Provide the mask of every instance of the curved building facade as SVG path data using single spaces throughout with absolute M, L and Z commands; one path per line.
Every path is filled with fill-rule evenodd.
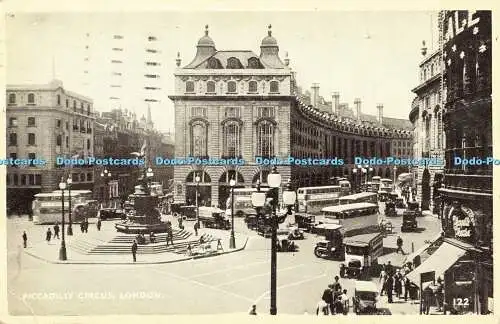
M 409 122 L 383 117 L 383 105 L 378 105 L 379 116 L 361 115 L 360 110 L 360 100 L 355 102 L 358 114 L 354 117 L 341 113 L 338 101 L 338 95 L 334 95 L 331 103 L 322 102 L 317 91 L 313 97 L 302 94 L 296 83 L 295 73 L 289 66 L 290 61 L 287 56 L 282 60 L 279 55 L 278 41 L 272 36 L 270 26 L 267 36 L 262 40 L 260 56 L 251 51 L 216 50 L 215 42 L 208 36 L 208 26 L 204 36 L 199 40 L 195 57 L 188 65 L 181 67 L 181 58 L 177 58 L 177 69 L 175 73 L 175 94 L 169 97 L 175 104 L 175 140 L 176 158 L 187 157 L 199 158 L 198 163 L 205 159 L 209 163 L 175 165 L 175 202 L 194 204 L 196 191 L 198 186 L 200 204 L 225 206 L 229 191 L 229 181 L 234 178 L 238 187 L 252 187 L 259 181 L 265 186 L 272 164 L 276 163 L 284 182 L 291 179 L 296 186 L 328 185 L 332 176 L 353 178 L 354 156 L 375 157 L 397 156 L 411 157 L 412 135 Z M 369 176 L 378 175 L 391 178 L 395 175 L 392 166 L 367 168 Z M 213 162 L 214 158 L 239 161 L 238 165 L 221 165 Z M 284 163 L 290 156 L 297 160 L 290 164 Z M 328 166 L 323 162 L 329 158 Z M 398 173 L 405 169 L 399 168 Z M 197 175 L 200 181 L 195 181 Z

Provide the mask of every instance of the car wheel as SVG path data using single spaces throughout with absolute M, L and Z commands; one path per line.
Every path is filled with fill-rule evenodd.
M 323 257 L 322 256 L 318 248 L 316 247 L 314 250 L 314 255 L 319 258 Z

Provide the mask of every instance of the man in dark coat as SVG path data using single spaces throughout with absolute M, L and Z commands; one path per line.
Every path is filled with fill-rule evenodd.
M 434 298 L 434 294 L 432 289 L 429 284 L 423 291 L 422 294 L 423 299 L 422 306 L 422 313 L 428 315 L 430 310 L 431 303 L 432 303 Z
M 54 226 L 54 240 L 55 238 L 59 239 L 60 237 L 59 238 L 59 233 L 60 229 L 58 224 L 57 222 Z
M 96 226 L 97 226 L 98 231 L 100 231 L 102 224 L 101 220 L 102 219 L 98 218 Z
M 22 240 L 23 238 L 23 245 L 25 249 L 27 246 L 27 239 L 28 241 L 27 235 L 25 231 L 23 231 Z
M 394 268 L 391 263 L 389 260 L 386 266 L 386 269 L 385 270 L 388 276 L 392 276 L 394 273 Z
M 403 244 L 403 239 L 399 236 L 398 235 L 397 242 L 397 248 L 396 253 L 398 254 L 400 250 L 402 255 L 403 254 L 405 254 L 402 248 Z
M 405 291 L 404 296 L 405 302 L 408 299 L 411 287 L 411 283 L 409 279 L 406 277 L 405 276 L 403 280 Z
M 331 315 L 332 314 L 334 313 L 334 308 L 333 289 L 333 285 L 329 285 L 328 288 L 325 289 L 323 293 L 322 299 L 325 303 L 329 305 Z
M 133 262 L 136 262 L 136 255 L 138 247 L 137 244 L 136 240 L 134 240 L 131 248 L 132 253 L 133 257 Z
M 50 228 L 49 227 L 46 233 L 46 240 L 50 245 L 50 241 L 52 237 L 52 232 Z
M 394 283 L 394 279 L 392 275 L 390 275 L 387 280 L 387 289 L 388 303 L 393 303 L 393 295 Z

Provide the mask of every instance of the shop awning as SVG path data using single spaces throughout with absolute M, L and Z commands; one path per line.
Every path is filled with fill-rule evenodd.
M 447 270 L 463 256 L 466 254 L 466 250 L 461 249 L 448 243 L 444 242 L 432 255 L 419 266 L 412 271 L 407 275 L 410 281 L 419 286 L 420 286 L 420 274 L 428 272 L 435 271 L 435 276 L 436 278 L 443 275 L 446 270 Z

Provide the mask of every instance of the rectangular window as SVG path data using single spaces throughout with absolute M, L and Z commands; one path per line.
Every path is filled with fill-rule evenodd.
M 41 185 L 42 183 L 42 178 L 41 174 L 36 174 L 35 177 L 35 185 Z
M 34 133 L 28 133 L 28 145 L 36 145 L 36 138 Z
M 93 174 L 91 173 L 87 173 L 87 181 L 91 182 L 92 180 L 93 182 Z
M 35 117 L 28 117 L 28 127 L 31 127 L 36 126 L 36 122 Z
M 18 123 L 17 118 L 9 118 L 9 127 L 17 127 L 18 125 Z
M 237 107 L 227 107 L 225 111 L 225 118 L 240 118 L 240 109 Z
M 23 174 L 22 176 L 21 174 L 21 181 L 20 185 L 23 186 L 27 184 L 27 176 Z
M 206 117 L 206 108 L 204 107 L 192 107 L 192 116 L 195 117 Z
M 34 153 L 28 153 L 28 159 L 31 160 L 35 160 L 36 158 L 36 154 Z M 34 166 L 33 162 L 30 162 L 29 164 L 30 166 Z
M 29 185 L 35 185 L 35 176 L 34 174 L 30 174 L 29 177 Z
M 274 117 L 274 111 L 273 107 L 259 107 L 258 110 L 258 117 L 261 118 L 270 118 Z
M 69 148 L 69 136 L 66 136 L 66 148 Z
M 14 160 L 17 159 L 17 153 L 10 153 L 9 155 L 9 159 L 10 158 Z M 12 167 L 17 167 L 15 168 L 19 167 L 13 164 Z
M 57 128 L 61 128 L 62 122 L 60 119 L 57 119 L 56 122 L 56 126 Z
M 9 146 L 17 146 L 17 134 L 15 133 L 10 133 L 9 136 Z

